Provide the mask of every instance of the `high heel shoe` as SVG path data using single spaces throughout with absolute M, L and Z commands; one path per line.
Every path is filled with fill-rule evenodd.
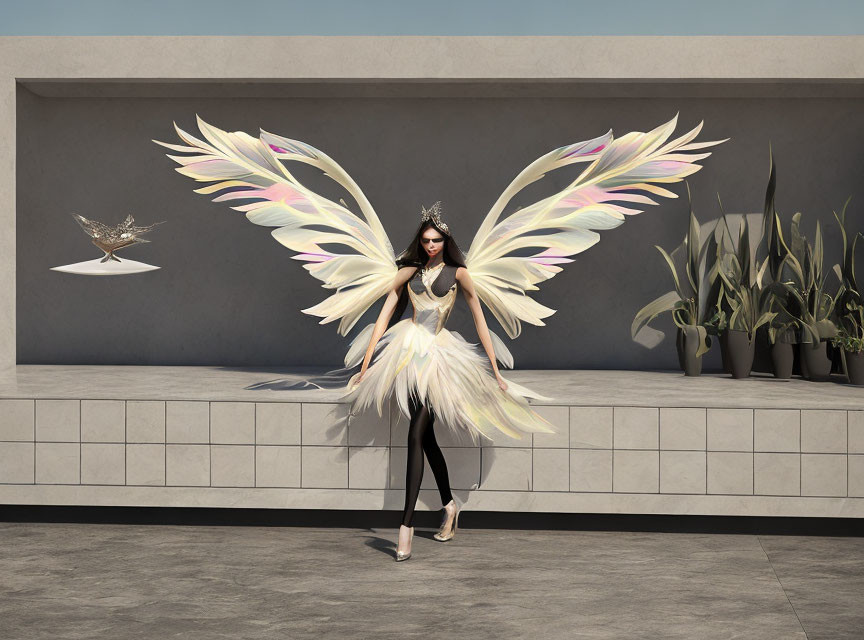
M 411 552 L 410 548 L 413 537 L 414 531 L 414 527 L 411 527 L 409 537 L 409 551 L 406 553 L 400 552 L 398 549 L 398 543 L 397 541 L 396 562 L 407 560 L 411 557 Z
M 455 498 L 450 501 L 454 504 L 455 512 L 449 527 L 447 527 L 448 519 L 446 515 L 438 532 L 433 535 L 433 539 L 440 541 L 448 541 L 455 537 L 455 534 L 458 527 L 458 520 L 461 510 L 462 503 Z M 446 504 L 445 506 L 445 513 L 446 511 Z

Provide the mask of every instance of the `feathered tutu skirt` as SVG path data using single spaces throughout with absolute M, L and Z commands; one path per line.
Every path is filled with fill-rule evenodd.
M 380 338 L 367 371 L 360 382 L 355 384 L 359 372 L 351 377 L 341 399 L 351 403 L 351 413 L 357 415 L 374 405 L 381 417 L 388 399 L 395 398 L 402 413 L 410 417 L 410 397 L 430 408 L 437 418 L 458 434 L 467 434 L 475 444 L 481 435 L 492 440 L 501 433 L 514 438 L 521 438 L 523 434 L 556 432 L 553 426 L 529 406 L 527 398 L 550 399 L 505 378 L 507 390 L 500 389 L 487 356 L 476 345 L 466 341 L 459 333 L 442 328 L 436 333 L 408 317 L 391 326 Z M 354 338 L 345 360 L 346 370 L 362 364 L 374 326 L 370 324 Z

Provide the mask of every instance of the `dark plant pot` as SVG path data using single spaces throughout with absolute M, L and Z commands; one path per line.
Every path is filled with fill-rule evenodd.
M 817 343 L 801 343 L 799 346 L 801 357 L 802 375 L 809 380 L 814 381 L 824 381 L 829 379 L 831 370 L 832 363 L 827 354 L 827 344 L 824 340 Z
M 696 356 L 699 346 L 698 334 L 694 326 L 692 331 L 685 331 L 679 327 L 676 342 L 680 364 L 686 376 L 700 376 L 702 367 L 702 356 Z
M 722 368 L 724 373 L 732 373 L 728 351 L 728 330 L 723 330 L 719 335 Z
M 805 356 L 805 349 L 806 343 L 799 343 L 797 351 L 798 353 L 798 362 L 800 370 L 800 374 L 803 378 L 807 379 L 811 378 L 810 377 L 807 364 L 807 359 Z
M 792 375 L 794 360 L 794 350 L 791 344 L 778 341 L 771 348 L 771 356 L 773 371 L 775 378 L 784 379 L 789 379 Z
M 755 351 L 754 360 L 752 368 L 753 372 L 770 373 L 774 372 L 772 354 L 771 356 L 772 347 L 769 337 L 767 325 L 763 325 L 757 329 L 754 340 L 755 346 Z
M 845 376 L 845 370 L 843 362 L 845 351 L 840 347 L 835 347 L 831 341 L 826 341 L 828 356 L 832 363 L 831 373 L 837 373 Z
M 847 352 L 845 354 L 846 365 L 850 384 L 859 386 L 864 385 L 864 352 Z
M 685 370 L 684 342 L 685 342 L 683 330 L 678 326 L 676 337 L 676 348 L 678 359 L 679 367 L 681 370 Z
M 727 345 L 729 362 L 733 378 L 740 379 L 748 377 L 751 371 L 755 352 L 755 341 L 750 339 L 746 331 L 727 330 Z

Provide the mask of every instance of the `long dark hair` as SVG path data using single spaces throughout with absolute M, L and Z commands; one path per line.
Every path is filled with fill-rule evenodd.
M 433 228 L 443 236 L 445 245 L 442 251 L 443 262 L 448 265 L 465 267 L 464 255 L 451 235 L 443 230 L 430 218 L 421 223 L 410 244 L 397 258 L 396 263 L 398 268 L 413 266 L 422 269 L 429 260 L 429 255 L 422 246 L 421 241 L 422 234 L 429 228 Z M 408 300 L 407 286 L 411 286 L 407 282 L 402 291 L 389 323 L 388 328 L 400 320 L 407 306 Z
M 414 266 L 421 268 L 425 266 L 429 259 L 428 254 L 423 247 L 421 241 L 422 235 L 428 228 L 433 228 L 445 238 L 442 253 L 444 263 L 453 266 L 460 266 L 465 267 L 464 255 L 451 235 L 440 228 L 431 218 L 421 223 L 412 241 L 404 251 L 397 257 L 397 267 Z

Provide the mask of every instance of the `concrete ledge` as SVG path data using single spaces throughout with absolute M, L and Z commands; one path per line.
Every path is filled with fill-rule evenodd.
M 846 384 L 814 383 L 800 379 L 779 380 L 763 375 L 735 381 L 729 375 L 711 374 L 690 378 L 672 371 L 570 370 L 519 370 L 503 372 L 506 377 L 551 397 L 549 401 L 532 401 L 533 405 L 596 407 L 641 407 L 653 409 L 655 417 L 659 408 L 708 408 L 707 425 L 710 439 L 724 435 L 748 439 L 752 434 L 752 409 L 864 410 L 864 391 Z M 302 403 L 306 405 L 337 402 L 339 390 L 247 390 L 249 385 L 280 379 L 299 381 L 324 372 L 329 368 L 226 368 L 211 366 L 18 365 L 5 375 L 0 375 L 0 399 L 168 401 L 208 402 Z M 684 425 L 673 429 L 689 429 L 687 412 L 665 412 L 664 417 Z M 141 413 L 139 420 L 160 419 L 140 412 L 153 411 L 153 407 L 137 406 L 132 410 Z M 741 415 L 713 413 L 713 409 L 743 409 L 750 412 Z M 582 433 L 579 439 L 594 437 L 603 439 L 605 435 Z M 662 438 L 691 437 L 668 432 Z M 284 420 L 298 422 L 300 416 L 285 416 Z M 737 420 L 743 422 L 730 432 L 728 427 Z M 619 419 L 626 428 L 628 418 L 622 414 Z M 25 411 L 23 405 L 14 408 L 15 412 Z M 821 417 L 812 422 L 821 425 Z

